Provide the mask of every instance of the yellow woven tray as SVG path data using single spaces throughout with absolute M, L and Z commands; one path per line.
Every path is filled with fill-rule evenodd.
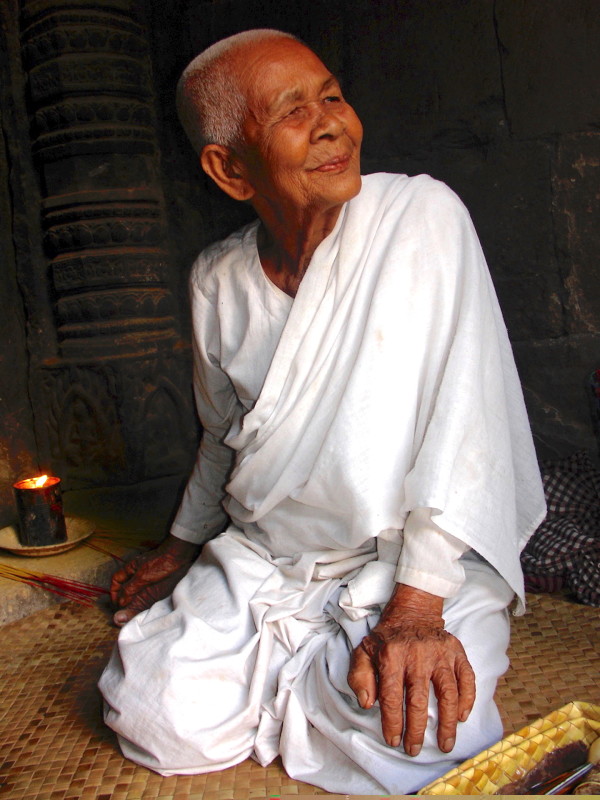
M 524 775 L 539 763 L 543 756 L 569 743 L 582 740 L 589 746 L 600 734 L 600 706 L 578 701 L 573 701 L 501 740 L 489 749 L 466 761 L 437 780 L 421 789 L 418 795 L 466 795 L 493 794 L 500 788 Z

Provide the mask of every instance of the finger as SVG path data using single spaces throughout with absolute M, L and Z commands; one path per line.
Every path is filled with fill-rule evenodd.
M 152 606 L 154 603 L 170 594 L 169 587 L 164 587 L 164 592 L 159 585 L 154 585 L 139 592 L 129 604 L 115 613 L 113 617 L 113 621 L 117 626 L 121 627 L 142 611 Z
M 401 741 L 404 724 L 403 708 L 404 704 L 404 659 L 400 657 L 390 657 L 389 647 L 381 651 L 378 663 L 378 670 L 379 684 L 378 689 L 383 735 L 387 744 L 393 747 L 398 747 Z
M 137 556 L 127 563 L 114 574 L 111 581 L 110 593 L 111 599 L 114 604 L 118 604 L 118 598 L 123 586 L 136 571 L 141 557 Z
M 467 720 L 473 707 L 476 696 L 476 685 L 475 674 L 466 656 L 462 653 L 457 659 L 455 666 L 456 677 L 458 689 L 458 704 L 457 715 L 459 720 L 463 722 Z
M 121 571 L 114 574 L 111 580 L 110 591 L 110 595 L 111 601 L 114 605 L 118 605 L 118 597 L 120 592 L 121 586 Z
M 182 578 L 188 573 L 189 565 L 184 565 L 177 568 L 171 567 L 170 571 L 147 569 L 141 568 L 131 580 L 123 588 L 117 603 L 123 607 L 128 607 L 140 596 L 144 597 L 148 594 L 154 602 L 169 595 Z
M 355 694 L 360 706 L 365 709 L 370 709 L 377 698 L 377 684 L 376 677 L 371 658 L 361 645 L 352 652 L 350 667 L 347 680 L 350 687 Z
M 173 587 L 189 569 L 191 565 L 188 559 L 175 558 L 168 554 L 161 554 L 151 553 L 138 556 L 133 569 L 129 569 L 129 564 L 126 568 L 131 574 L 130 580 L 121 585 L 118 603 L 123 606 L 128 605 L 132 598 L 147 586 L 157 584 L 166 579 L 171 580 Z
M 117 604 L 121 606 L 121 607 L 129 605 L 134 598 L 148 585 L 148 581 L 141 577 L 139 573 L 127 582 L 121 585 L 120 591 L 117 598 Z
M 406 680 L 406 719 L 403 744 L 405 752 L 410 756 L 414 757 L 420 752 L 423 744 L 428 718 L 430 683 L 430 672 L 411 665 L 407 671 Z
M 132 570 L 129 580 L 121 584 L 118 602 L 121 606 L 128 605 L 133 598 L 146 587 L 159 582 L 169 575 L 169 571 L 161 570 L 157 570 L 154 566 L 153 562 L 146 563 L 142 561 L 136 565 L 136 569 Z
M 121 609 L 113 615 L 113 620 L 114 624 L 118 627 L 122 627 L 134 617 L 139 612 L 130 608 L 125 609 Z
M 114 614 L 113 619 L 114 623 L 119 627 L 123 626 L 139 613 L 154 604 L 154 600 L 144 593 L 139 593 L 134 599 L 126 608 L 122 608 Z
M 458 716 L 458 693 L 457 682 L 454 671 L 451 666 L 447 665 L 435 671 L 432 680 L 438 706 L 438 717 L 437 740 L 440 750 L 446 753 L 451 751 L 455 745 Z
M 128 566 L 124 564 L 124 567 L 120 568 L 112 577 L 110 590 L 111 600 L 116 603 L 118 595 L 121 589 L 122 584 L 128 580 L 129 576 L 126 567 Z

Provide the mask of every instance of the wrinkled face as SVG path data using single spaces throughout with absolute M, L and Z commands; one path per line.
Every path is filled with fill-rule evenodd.
M 237 57 L 236 66 L 249 107 L 243 128 L 246 142 L 241 158 L 249 181 L 255 192 L 252 202 L 261 216 L 265 212 L 301 215 L 305 212 L 323 211 L 340 206 L 360 191 L 360 148 L 362 137 L 362 126 L 355 112 L 344 100 L 337 80 L 312 51 L 294 40 L 272 39 L 244 49 L 243 55 Z

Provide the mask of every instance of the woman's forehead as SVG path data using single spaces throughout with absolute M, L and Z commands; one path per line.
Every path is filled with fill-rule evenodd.
M 264 110 L 275 113 L 281 105 L 294 101 L 303 100 L 305 93 L 337 85 L 337 80 L 315 54 L 307 47 L 301 43 L 291 39 L 274 39 L 254 43 L 239 53 L 236 66 L 242 87 L 251 106 L 257 104 Z

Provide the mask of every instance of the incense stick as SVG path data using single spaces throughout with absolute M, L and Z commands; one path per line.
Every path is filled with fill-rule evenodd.
M 0 578 L 4 578 L 49 591 L 54 594 L 77 602 L 83 605 L 92 606 L 99 597 L 109 593 L 108 589 L 73 579 L 52 575 L 48 573 L 40 573 L 0 563 Z M 96 530 L 92 538 L 81 543 L 90 548 L 113 558 L 121 563 L 125 563 L 125 559 L 110 550 L 105 544 L 112 544 L 123 548 L 138 547 L 153 548 L 159 543 L 151 539 L 141 542 L 135 538 L 135 534 L 143 533 L 143 531 L 130 531 L 122 533 L 106 530 Z
M 0 577 L 19 582 L 35 587 L 41 588 L 52 593 L 75 601 L 88 606 L 94 605 L 94 600 L 109 592 L 103 587 L 68 578 L 63 578 L 45 573 L 38 573 L 7 565 L 0 564 Z

